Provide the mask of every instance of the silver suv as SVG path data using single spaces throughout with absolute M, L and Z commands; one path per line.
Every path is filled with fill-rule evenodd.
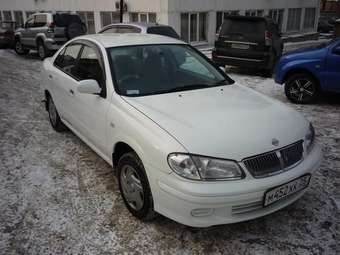
M 39 59 L 44 59 L 60 48 L 67 41 L 75 37 L 86 33 L 86 27 L 77 14 L 63 13 L 36 13 L 29 17 L 23 27 L 18 29 L 15 33 L 15 50 L 17 54 L 22 55 L 28 54 L 30 49 L 38 50 Z

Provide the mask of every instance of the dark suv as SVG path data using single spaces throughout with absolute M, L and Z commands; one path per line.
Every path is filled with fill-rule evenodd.
M 226 18 L 220 29 L 217 40 L 212 55 L 213 61 L 217 64 L 221 66 L 227 65 L 245 67 L 255 67 L 260 69 L 264 69 L 270 72 L 273 70 L 276 62 L 282 54 L 283 46 L 283 42 L 277 25 L 270 18 L 258 17 L 236 16 L 231 16 Z
M 30 49 L 36 49 L 40 58 L 43 59 L 50 55 L 53 52 L 57 50 L 65 43 L 69 40 L 75 37 L 86 33 L 86 27 L 77 14 L 63 13 L 58 13 L 54 14 L 50 13 L 36 13 L 29 17 L 24 26 L 16 31 L 15 36 L 15 51 L 20 55 L 28 54 Z

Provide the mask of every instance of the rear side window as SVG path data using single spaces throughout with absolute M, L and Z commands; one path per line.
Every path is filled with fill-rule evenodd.
M 157 27 L 152 27 L 148 28 L 147 33 L 152 34 L 156 34 L 170 37 L 174 38 L 179 39 L 179 37 L 175 30 L 173 28 L 164 26 L 159 26 Z
M 139 33 L 142 31 L 138 28 L 129 26 L 120 26 L 118 27 L 117 28 L 117 33 Z
M 220 36 L 236 35 L 240 35 L 246 37 L 259 37 L 259 36 L 263 37 L 266 26 L 265 21 L 247 20 L 249 19 L 226 19 L 223 24 L 221 29 Z
M 77 77 L 77 73 L 75 67 L 77 62 L 77 58 L 79 54 L 80 48 L 81 50 L 82 45 L 78 44 L 71 44 L 73 45 L 66 46 L 57 57 L 54 63 L 54 65 L 66 73 L 69 74 L 74 77 Z
M 101 32 L 102 33 L 118 33 L 118 31 L 117 27 L 112 27 L 110 28 L 109 28 Z
M 37 14 L 39 15 L 35 15 L 34 18 L 34 27 L 42 27 L 46 25 L 47 23 L 47 16 L 44 14 Z

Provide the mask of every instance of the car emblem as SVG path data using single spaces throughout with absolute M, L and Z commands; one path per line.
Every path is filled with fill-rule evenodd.
M 279 140 L 275 139 L 274 137 L 272 140 L 272 145 L 277 146 L 279 145 Z

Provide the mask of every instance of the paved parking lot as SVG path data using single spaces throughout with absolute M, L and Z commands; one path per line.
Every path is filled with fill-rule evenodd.
M 274 84 L 272 79 L 263 78 L 255 74 L 241 73 L 234 69 L 228 70 L 236 81 L 288 104 L 304 114 L 314 124 L 318 140 L 323 147 L 324 159 L 321 167 L 312 180 L 312 186 L 302 199 L 288 207 L 271 215 L 255 220 L 237 224 L 213 227 L 206 229 L 194 229 L 184 226 L 160 216 L 152 223 L 142 223 L 131 216 L 125 208 L 119 193 L 112 169 L 75 135 L 70 132 L 60 134 L 53 131 L 49 124 L 47 115 L 41 102 L 43 95 L 41 80 L 41 63 L 35 55 L 20 57 L 10 50 L 0 50 L 0 223 L 0 254 L 97 254 L 128 253 L 143 254 L 156 253 L 199 254 L 203 253 L 226 254 L 340 254 L 340 96 L 327 95 L 318 104 L 305 106 L 292 105 L 287 101 L 280 86 Z

